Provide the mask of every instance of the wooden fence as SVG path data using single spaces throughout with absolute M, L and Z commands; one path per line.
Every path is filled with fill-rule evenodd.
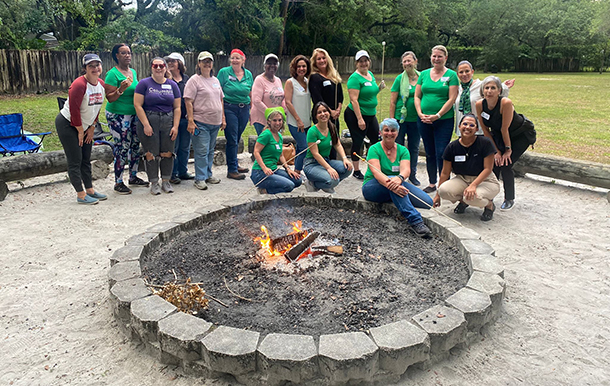
M 37 93 L 67 90 L 72 82 L 80 73 L 82 56 L 87 52 L 67 51 L 27 50 L 0 50 L 0 93 L 16 94 L 27 93 Z M 134 53 L 132 60 L 132 66 L 136 71 L 140 80 L 150 75 L 149 64 L 153 57 L 151 53 Z M 335 65 L 339 72 L 346 76 L 354 71 L 354 57 L 334 57 Z M 255 76 L 263 72 L 263 62 L 264 56 L 248 56 L 246 66 Z M 397 73 L 401 71 L 400 58 L 385 58 L 385 73 Z M 291 57 L 281 57 L 277 75 L 285 79 L 290 76 L 289 67 Z M 197 53 L 184 53 L 185 60 L 188 74 L 194 74 L 197 60 Z M 115 66 L 109 51 L 99 53 L 103 62 L 104 76 L 106 71 Z M 228 57 L 224 55 L 216 55 L 214 66 L 216 70 L 229 65 Z M 372 70 L 378 77 L 381 72 L 381 59 L 372 58 Z

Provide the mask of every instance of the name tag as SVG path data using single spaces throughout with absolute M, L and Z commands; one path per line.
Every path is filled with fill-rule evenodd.
M 220 84 L 213 83 L 215 84 L 212 85 L 214 86 L 212 87 L 217 89 L 221 87 Z
M 333 83 L 329 80 L 325 80 L 327 81 L 323 81 L 323 86 L 325 87 L 333 85 L 331 84 Z
M 446 76 L 440 78 L 441 82 L 448 82 L 450 79 L 450 77 Z
M 484 112 L 482 112 L 481 115 L 482 118 L 488 120 L 489 120 L 490 116 L 488 113 Z
M 237 79 L 235 76 L 229 75 L 228 79 L 231 81 L 236 81 Z
M 364 86 L 372 86 L 372 83 L 367 81 L 367 82 L 364 83 Z
M 170 89 L 172 88 L 171 85 L 167 84 L 162 84 L 161 87 L 163 89 Z
M 466 156 L 464 155 L 456 155 L 454 159 L 455 162 L 465 162 L 466 160 Z
M 276 149 L 276 150 L 280 150 L 281 148 L 279 144 L 277 144 L 275 145 Z
M 392 172 L 399 172 L 400 170 L 400 166 L 398 165 L 392 165 Z

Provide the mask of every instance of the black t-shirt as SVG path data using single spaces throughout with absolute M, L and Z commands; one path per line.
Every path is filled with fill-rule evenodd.
M 446 148 L 443 155 L 443 159 L 452 163 L 452 170 L 455 174 L 471 176 L 478 176 L 484 169 L 484 159 L 488 156 L 496 152 L 495 148 L 491 140 L 483 136 L 476 136 L 475 141 L 470 147 L 465 147 L 457 140 L 450 143 Z

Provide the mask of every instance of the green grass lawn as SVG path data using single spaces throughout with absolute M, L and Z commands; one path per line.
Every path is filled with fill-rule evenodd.
M 517 78 L 516 82 L 510 94 L 517 112 L 524 114 L 535 123 L 538 134 L 538 140 L 533 151 L 549 154 L 610 164 L 610 74 L 586 73 L 551 73 L 547 74 L 501 73 L 500 79 Z M 25 129 L 34 132 L 55 131 L 54 120 L 58 111 L 56 97 L 66 97 L 67 93 L 54 93 L 50 94 L 15 96 L 0 95 L 0 114 L 20 112 L 24 115 Z M 379 93 L 380 111 L 377 116 L 381 119 L 388 116 L 390 97 L 390 87 L 397 74 L 386 74 L 384 78 L 389 88 Z M 53 134 L 45 139 L 45 150 L 56 150 L 61 148 L 57 135 Z M 245 138 L 255 133 L 253 126 L 248 126 L 244 134 Z M 348 76 L 344 76 L 344 96 L 348 96 L 345 82 Z M 475 76 L 482 79 L 489 74 L 476 73 Z M 100 120 L 105 121 L 103 108 Z M 341 127 L 346 128 L 341 115 Z M 380 81 L 380 74 L 375 75 Z

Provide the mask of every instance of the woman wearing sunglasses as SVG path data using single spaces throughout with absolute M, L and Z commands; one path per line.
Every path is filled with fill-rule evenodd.
M 144 154 L 146 170 L 151 186 L 151 194 L 156 195 L 160 194 L 162 190 L 168 193 L 172 193 L 173 189 L 170 183 L 173 168 L 174 142 L 178 133 L 181 111 L 181 94 L 177 84 L 172 80 L 165 77 L 167 65 L 163 58 L 157 57 L 151 61 L 152 76 L 139 82 L 136 88 L 134 96 L 134 104 L 138 118 L 137 132 L 142 144 Z M 159 185 L 159 168 L 161 172 L 162 186 Z

